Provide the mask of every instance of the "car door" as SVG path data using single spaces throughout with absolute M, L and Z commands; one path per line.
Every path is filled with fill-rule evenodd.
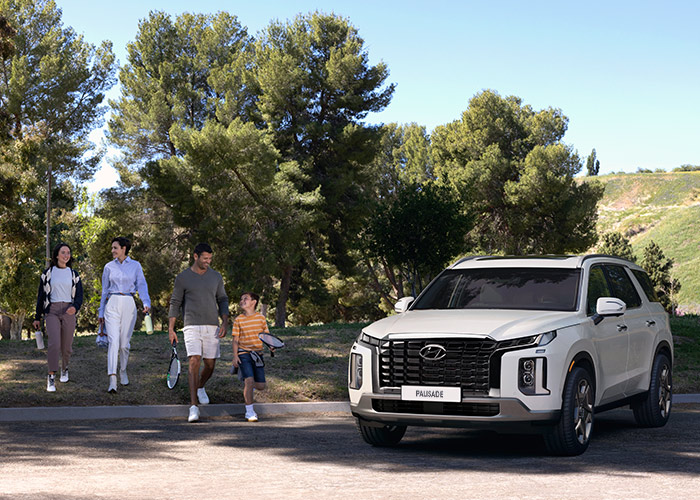
M 625 393 L 641 377 L 648 375 L 648 367 L 649 361 L 645 359 L 648 352 L 650 343 L 653 339 L 650 335 L 650 330 L 647 322 L 650 318 L 648 309 L 643 307 L 642 300 L 625 266 L 621 265 L 606 264 L 604 267 L 612 290 L 613 296 L 626 302 L 627 308 L 622 318 L 627 329 L 629 348 L 627 359 Z
M 592 340 L 598 360 L 597 393 L 601 395 L 600 405 L 619 399 L 624 396 L 624 391 L 627 384 L 627 359 L 629 347 L 629 339 L 626 326 L 623 317 L 611 317 L 605 319 L 597 325 L 591 320 L 589 324 Z M 592 265 L 589 271 L 587 293 L 587 314 L 591 317 L 596 311 L 596 303 L 599 297 L 615 297 L 605 271 L 602 265 Z
M 664 327 L 665 321 L 665 312 L 655 292 L 652 284 L 648 276 L 645 272 L 637 270 L 631 270 L 632 280 L 638 285 L 637 289 L 643 299 L 647 299 L 642 306 L 645 312 L 644 327 L 640 329 L 630 333 L 630 349 L 629 366 L 630 378 L 626 391 L 629 396 L 648 390 L 651 370 L 656 342 L 660 329 Z

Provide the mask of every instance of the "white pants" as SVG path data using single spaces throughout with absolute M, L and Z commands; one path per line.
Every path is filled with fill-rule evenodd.
M 133 297 L 129 295 L 124 296 L 120 295 L 111 295 L 105 307 L 104 319 L 106 331 L 109 341 L 107 371 L 109 375 L 117 375 L 117 363 L 119 359 L 120 370 L 125 372 L 128 362 L 130 346 L 130 341 L 136 321 L 137 312 L 135 303 Z

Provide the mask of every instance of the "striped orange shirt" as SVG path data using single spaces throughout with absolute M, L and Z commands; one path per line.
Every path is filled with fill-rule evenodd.
M 257 312 L 249 316 L 242 314 L 235 318 L 232 328 L 232 334 L 234 339 L 238 338 L 238 346 L 240 350 L 255 351 L 259 351 L 263 349 L 262 341 L 258 338 L 258 334 L 264 332 L 269 333 L 268 325 L 264 316 Z

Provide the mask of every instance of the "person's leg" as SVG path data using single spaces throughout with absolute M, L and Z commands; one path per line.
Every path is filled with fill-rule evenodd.
M 73 351 L 72 347 L 76 325 L 76 318 L 75 314 L 69 314 L 65 312 L 71 305 L 66 303 L 59 318 L 61 323 L 61 344 L 62 368 L 65 372 L 67 368 Z
M 120 309 L 118 305 L 118 296 L 114 295 L 109 298 L 105 307 L 104 317 L 105 325 L 105 332 L 108 337 L 109 343 L 107 361 L 107 372 L 108 376 L 116 376 L 119 351 L 120 321 Z
M 200 378 L 199 372 L 200 368 L 201 360 L 201 356 L 193 355 L 189 357 L 189 366 L 188 379 L 190 391 L 191 401 L 191 405 L 196 406 L 198 402 L 197 395 L 197 389 L 199 388 Z
M 133 297 L 127 296 L 123 296 L 121 301 L 120 322 L 119 351 L 119 362 L 121 382 L 124 386 L 129 384 L 126 370 L 128 364 L 130 349 L 130 340 L 132 336 L 136 320 L 136 306 Z
M 58 314 L 60 305 L 51 303 L 49 311 L 45 317 L 45 324 L 47 339 L 47 347 L 48 369 L 49 374 L 55 375 L 59 368 L 59 361 L 61 346 L 61 326 Z
M 253 377 L 249 377 L 244 380 L 244 396 L 245 406 L 249 406 L 253 404 L 253 395 L 254 381 Z
M 198 388 L 203 388 L 206 383 L 209 379 L 213 373 L 215 368 L 216 359 L 209 359 L 203 358 L 203 364 L 204 366 L 200 375 Z

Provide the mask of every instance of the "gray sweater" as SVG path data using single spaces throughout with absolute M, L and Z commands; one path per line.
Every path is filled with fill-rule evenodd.
M 169 317 L 178 317 L 182 307 L 185 326 L 196 325 L 219 325 L 218 317 L 229 314 L 228 307 L 229 305 L 221 274 L 210 268 L 202 275 L 198 274 L 187 268 L 176 277 L 174 288 L 170 302 Z

